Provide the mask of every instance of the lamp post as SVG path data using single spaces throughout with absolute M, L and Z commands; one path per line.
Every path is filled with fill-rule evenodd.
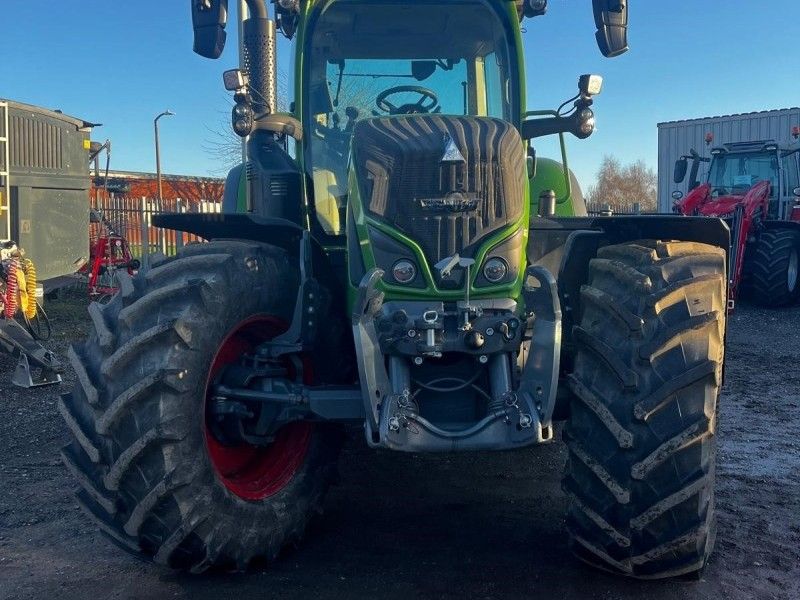
M 157 171 L 157 187 L 159 206 L 159 210 L 162 202 L 162 181 L 160 159 L 159 132 L 158 121 L 165 116 L 172 116 L 176 114 L 169 110 L 166 110 L 158 115 L 154 120 L 155 140 L 156 167 Z

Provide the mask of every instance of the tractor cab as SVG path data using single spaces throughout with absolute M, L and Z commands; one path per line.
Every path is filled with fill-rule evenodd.
M 357 122 L 369 119 L 430 115 L 491 117 L 519 125 L 521 98 L 520 84 L 521 74 L 514 35 L 518 24 L 517 16 L 502 3 L 480 0 L 461 1 L 456 8 L 452 2 L 433 0 L 404 4 L 358 0 L 337 0 L 315 4 L 301 32 L 299 41 L 305 58 L 302 77 L 297 80 L 296 97 L 303 98 L 302 115 L 306 137 L 303 143 L 304 165 L 307 180 L 312 183 L 310 196 L 318 225 L 328 236 L 345 234 L 345 213 L 350 184 L 348 172 L 351 155 L 351 139 Z M 395 127 L 404 122 L 425 123 L 421 120 L 387 120 L 386 127 Z

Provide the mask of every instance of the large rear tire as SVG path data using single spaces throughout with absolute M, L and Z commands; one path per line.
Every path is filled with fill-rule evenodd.
M 76 496 L 81 505 L 119 546 L 170 567 L 200 572 L 210 568 L 244 570 L 254 561 L 272 560 L 285 545 L 300 539 L 311 515 L 318 510 L 333 475 L 340 444 L 340 430 L 299 423 L 280 430 L 272 447 L 226 446 L 216 441 L 206 419 L 206 395 L 212 374 L 250 347 L 281 332 L 291 319 L 298 276 L 284 251 L 262 244 L 233 240 L 187 246 L 177 257 L 159 260 L 152 269 L 133 278 L 120 270 L 120 291 L 107 306 L 89 306 L 94 329 L 87 342 L 72 347 L 70 354 L 79 384 L 61 399 L 59 408 L 74 438 L 61 455 L 81 486 Z
M 573 550 L 580 559 L 607 571 L 638 578 L 662 578 L 699 573 L 703 569 L 715 543 L 714 491 L 716 410 L 723 365 L 726 302 L 725 251 L 698 243 L 646 241 L 603 247 L 591 263 L 588 284 L 582 288 L 582 317 L 572 336 L 578 347 L 570 385 L 572 391 L 571 414 L 565 432 L 569 455 L 563 487 L 570 500 L 567 523 Z
M 800 232 L 788 229 L 769 229 L 761 232 L 749 259 L 747 270 L 750 276 L 750 289 L 752 300 L 763 307 L 778 307 L 791 305 L 800 298 Z

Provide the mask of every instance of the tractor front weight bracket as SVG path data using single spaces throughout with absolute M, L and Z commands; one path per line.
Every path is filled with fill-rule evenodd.
M 289 354 L 296 354 L 307 351 L 313 346 L 315 340 L 320 317 L 323 313 L 323 295 L 321 286 L 313 276 L 312 252 L 310 232 L 304 231 L 299 242 L 299 252 L 300 278 L 292 321 L 287 331 L 260 346 L 257 351 L 258 355 L 275 358 Z
M 562 319 L 557 283 L 551 272 L 542 266 L 529 266 L 526 273 L 526 282 L 523 292 L 527 312 L 533 314 L 534 323 L 532 328 L 530 346 L 520 381 L 519 394 L 534 406 L 539 417 L 542 434 L 542 441 L 552 439 L 552 416 L 554 411 L 558 386 L 560 366 Z M 538 285 L 528 284 L 532 278 Z
M 381 269 L 374 268 L 365 275 L 360 284 L 352 315 L 352 325 L 364 408 L 366 415 L 365 427 L 368 444 L 380 444 L 379 424 L 380 418 L 380 402 L 391 395 L 391 386 L 381 350 L 375 325 L 375 317 L 382 307 L 384 295 L 375 288 L 385 273 Z

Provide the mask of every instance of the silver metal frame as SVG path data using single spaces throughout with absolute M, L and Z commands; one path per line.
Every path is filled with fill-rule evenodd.
M 2 119 L 4 130 L 4 135 L 0 137 L 0 145 L 3 149 L 3 160 L 0 166 L 0 176 L 3 180 L 3 196 L 0 202 L 0 212 L 5 213 L 5 228 L 3 232 L 0 232 L 0 240 L 6 240 L 10 239 L 11 233 L 11 216 L 10 211 L 11 207 L 10 198 L 11 187 L 10 182 L 10 140 L 9 117 L 9 107 L 8 102 L 0 102 L 0 108 L 3 112 Z

